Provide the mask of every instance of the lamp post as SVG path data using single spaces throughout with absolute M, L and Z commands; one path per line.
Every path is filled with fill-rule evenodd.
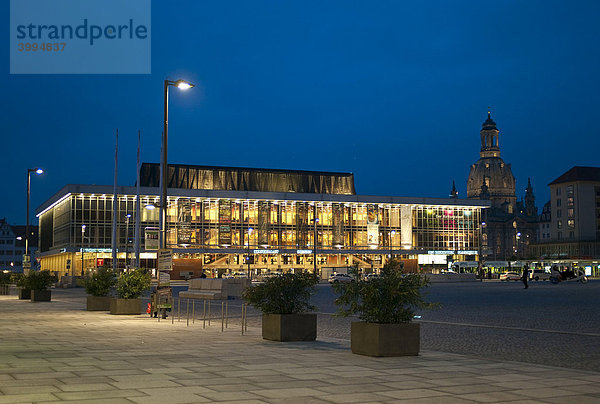
M 27 169 L 27 201 L 26 206 L 27 210 L 26 219 L 26 223 L 25 246 L 25 256 L 29 256 L 28 244 L 29 236 L 30 236 L 29 231 L 29 225 L 30 221 L 29 217 L 30 211 L 30 172 L 34 172 L 39 175 L 45 171 L 40 168 L 35 168 L 33 169 Z
M 310 220 L 314 223 L 314 232 L 313 239 L 314 237 L 313 244 L 313 272 L 316 277 L 317 274 L 317 247 L 318 237 L 317 228 L 317 224 L 320 220 L 318 218 L 314 218 Z
M 125 243 L 126 241 L 125 254 L 125 269 L 128 270 L 128 255 L 129 235 L 129 224 L 130 218 L 133 216 L 130 214 L 126 214 L 126 238 Z
M 186 90 L 193 87 L 194 85 L 183 80 L 172 81 L 170 80 L 164 80 L 164 119 L 162 145 L 162 155 L 161 184 L 160 213 L 160 248 L 166 248 L 166 215 L 167 193 L 167 169 L 168 165 L 167 161 L 168 137 L 168 102 L 169 86 L 173 86 L 178 88 L 181 90 Z
M 250 239 L 253 228 L 249 227 L 248 230 L 248 234 L 247 253 L 247 266 L 248 278 L 251 279 L 250 259 Z
M 82 242 L 81 255 L 81 276 L 84 276 L 84 238 L 86 226 L 85 224 L 82 224 L 81 229 Z

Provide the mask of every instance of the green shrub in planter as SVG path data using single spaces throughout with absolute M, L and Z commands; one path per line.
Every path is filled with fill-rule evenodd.
M 32 271 L 25 277 L 27 278 L 26 283 L 29 289 L 34 290 L 46 290 L 53 284 L 58 281 L 55 275 L 46 270 L 42 271 Z
M 26 278 L 27 278 L 26 283 L 31 291 L 30 298 L 32 302 L 47 301 L 51 301 L 51 292 L 48 288 L 57 281 L 57 277 L 53 274 L 46 270 L 43 271 L 30 271 Z
M 246 289 L 242 294 L 242 298 L 249 304 L 263 312 L 262 324 L 262 335 L 264 339 L 278 341 L 312 341 L 316 339 L 316 314 L 306 313 L 315 309 L 310 303 L 310 298 L 314 291 L 314 287 L 318 283 L 318 279 L 315 275 L 306 273 L 295 274 L 288 273 L 270 278 L 263 283 Z
M 117 280 L 117 298 L 110 299 L 110 313 L 114 315 L 135 315 L 141 313 L 141 300 L 140 298 L 145 291 L 151 287 L 151 276 L 144 270 L 140 269 L 136 269 L 131 271 L 122 273 Z
M 137 299 L 141 297 L 144 292 L 150 288 L 151 284 L 151 275 L 142 269 L 135 269 L 128 272 L 125 272 L 120 275 L 117 281 L 117 297 L 123 299 Z
M 312 274 L 306 273 L 294 274 L 290 273 L 286 273 L 281 275 L 268 278 L 264 283 L 247 288 L 242 294 L 242 298 L 249 304 L 267 314 L 295 314 L 302 313 L 314 310 L 314 306 L 311 306 L 309 302 L 311 296 L 314 292 L 314 287 L 318 282 L 318 278 Z
M 117 279 L 114 273 L 110 268 L 105 267 L 101 267 L 89 274 L 84 278 L 78 279 L 78 284 L 84 287 L 88 295 L 86 301 L 86 307 L 88 311 L 106 311 L 110 310 L 110 297 L 108 296 L 112 288 L 116 285 Z
M 117 279 L 114 273 L 110 268 L 105 267 L 101 267 L 96 270 L 88 274 L 86 277 L 78 279 L 78 284 L 85 288 L 87 294 L 98 297 L 108 296 L 110 291 L 117 283 Z
M 333 284 L 333 288 L 340 296 L 334 301 L 339 307 L 337 314 L 342 316 L 357 315 L 362 323 L 352 323 L 351 344 L 354 353 L 378 356 L 417 355 L 420 346 L 419 337 L 419 324 L 409 324 L 413 318 L 415 309 L 432 309 L 439 305 L 425 301 L 423 289 L 429 285 L 429 281 L 426 276 L 419 274 L 403 274 L 400 261 L 391 261 L 384 266 L 379 277 L 367 280 L 358 280 L 354 282 Z M 399 346 L 405 342 L 409 346 Z

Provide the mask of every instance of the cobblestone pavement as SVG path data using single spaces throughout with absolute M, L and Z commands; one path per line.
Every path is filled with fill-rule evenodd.
M 511 360 L 565 367 L 600 371 L 600 281 L 594 280 L 585 285 L 571 283 L 554 285 L 548 282 L 530 282 L 530 289 L 524 290 L 521 282 L 509 282 L 437 283 L 427 289 L 428 300 L 442 303 L 442 307 L 437 310 L 420 312 L 422 327 L 421 332 L 423 349 L 474 355 L 489 358 Z M 319 335 L 349 340 L 349 324 L 352 319 L 338 318 L 328 315 L 337 309 L 333 303 L 335 296 L 328 285 L 319 285 L 314 301 L 319 308 Z
M 231 316 L 228 327 L 221 332 L 220 302 L 213 303 L 211 325 L 204 327 L 203 314 L 197 305 L 195 318 L 189 318 L 183 303 L 181 315 L 159 321 L 148 316 L 117 316 L 84 310 L 85 299 L 82 290 L 54 290 L 52 303 L 36 303 L 18 300 L 13 296 L 0 296 L 0 305 L 3 314 L 0 320 L 0 403 L 45 403 L 68 402 L 104 403 L 201 403 L 205 402 L 273 404 L 318 403 L 472 403 L 495 402 L 546 403 L 576 402 L 595 403 L 600 401 L 600 373 L 501 360 L 493 360 L 424 349 L 418 357 L 374 358 L 351 354 L 347 340 L 328 337 L 320 333 L 317 342 L 293 343 L 278 343 L 261 340 L 258 315 L 251 313 L 251 324 L 246 334 L 242 336 L 239 314 L 240 301 L 230 301 L 228 307 Z M 350 320 L 321 315 L 319 321 L 326 331 L 340 330 L 345 326 L 334 322 Z M 327 299 L 328 288 L 320 286 L 318 298 Z

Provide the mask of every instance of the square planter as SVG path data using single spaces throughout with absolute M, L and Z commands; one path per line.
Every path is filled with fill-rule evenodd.
M 51 301 L 51 290 L 31 290 L 31 297 L 30 297 L 32 302 L 47 302 Z
M 110 302 L 111 298 L 108 296 L 95 296 L 87 295 L 86 307 L 87 311 L 110 311 Z
M 388 324 L 381 324 L 361 322 L 351 322 L 351 349 L 353 353 L 358 354 L 372 356 L 411 356 L 418 355 L 420 348 L 420 324 L 416 323 Z
M 31 299 L 31 290 L 29 289 L 24 289 L 20 288 L 19 291 L 18 298 L 21 300 L 27 300 Z
M 312 313 L 308 314 L 263 314 L 262 321 L 262 335 L 263 339 L 275 341 L 313 341 L 316 339 L 317 315 Z
M 130 299 L 110 298 L 110 314 L 115 315 L 137 315 L 141 314 L 141 299 Z

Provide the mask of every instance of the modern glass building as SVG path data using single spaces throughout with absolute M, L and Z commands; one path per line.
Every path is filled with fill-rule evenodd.
M 173 278 L 195 276 L 204 271 L 215 276 L 219 273 L 250 272 L 255 276 L 276 271 L 313 270 L 315 255 L 317 271 L 322 274 L 356 265 L 367 272 L 376 271 L 392 257 L 403 260 L 408 271 L 446 267 L 448 262 L 477 260 L 480 243 L 481 210 L 489 205 L 488 201 L 355 195 L 353 174 L 302 171 L 170 165 L 168 178 L 167 245 L 174 253 Z M 68 275 L 79 275 L 100 265 L 112 265 L 113 186 L 67 185 L 37 209 L 40 231 L 38 258 L 42 268 Z M 159 201 L 159 164 L 143 164 L 141 171 L 140 193 L 141 267 L 156 268 L 156 237 L 158 233 L 159 209 L 153 209 Z M 126 259 L 133 261 L 136 202 L 136 187 L 117 187 L 117 247 L 120 267 L 125 267 Z

